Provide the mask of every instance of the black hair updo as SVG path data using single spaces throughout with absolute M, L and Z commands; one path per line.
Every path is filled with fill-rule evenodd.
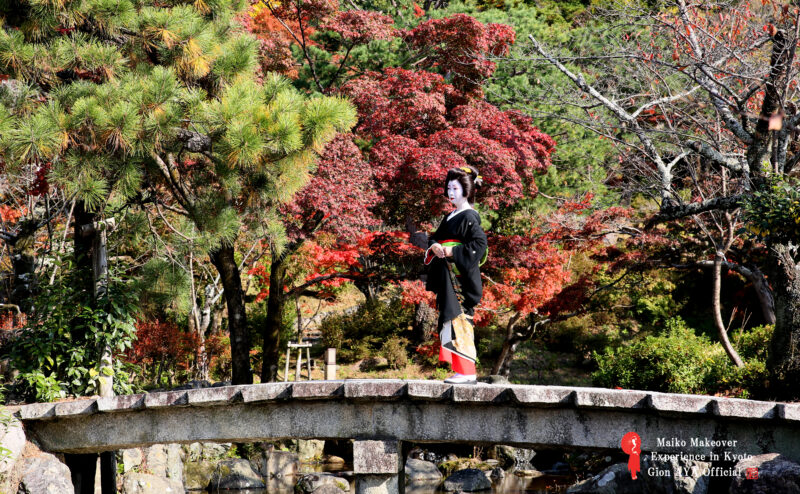
M 447 196 L 447 186 L 451 181 L 456 180 L 461 186 L 465 196 L 471 205 L 474 201 L 476 189 L 482 184 L 482 179 L 479 177 L 478 170 L 472 166 L 466 165 L 461 167 L 449 169 L 444 183 L 444 195 Z

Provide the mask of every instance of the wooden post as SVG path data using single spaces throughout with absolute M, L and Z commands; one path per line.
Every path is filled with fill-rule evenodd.
M 287 346 L 286 357 L 285 369 L 284 378 L 284 382 L 287 382 L 288 380 L 290 364 L 290 353 L 291 347 Z
M 304 343 L 300 342 L 298 343 L 288 342 L 287 347 L 286 367 L 284 381 L 288 381 L 288 375 L 289 371 L 291 350 L 296 348 L 297 353 L 295 381 L 300 381 L 302 368 L 303 350 L 305 348 L 309 363 L 307 367 L 309 375 L 309 381 L 311 378 L 310 353 L 309 348 L 312 346 L 311 343 Z
M 327 348 L 325 353 L 324 370 L 324 380 L 336 380 L 337 376 L 336 352 L 336 348 Z

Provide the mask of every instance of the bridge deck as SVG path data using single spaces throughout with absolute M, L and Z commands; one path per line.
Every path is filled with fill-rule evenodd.
M 800 404 L 598 388 L 510 385 L 450 385 L 434 381 L 366 380 L 345 380 L 231 386 L 37 404 L 9 407 L 46 450 L 61 452 L 93 452 L 160 443 L 201 441 L 242 442 L 286 438 L 356 439 L 389 439 L 419 442 L 494 443 L 533 447 L 618 448 L 622 435 L 631 430 L 642 436 L 642 450 L 669 453 L 757 454 L 776 451 L 800 461 Z

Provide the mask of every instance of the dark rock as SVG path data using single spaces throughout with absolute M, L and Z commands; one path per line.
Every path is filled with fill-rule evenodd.
M 325 485 L 330 485 L 338 488 L 342 491 L 350 491 L 350 483 L 343 479 L 328 473 L 314 473 L 302 476 L 298 481 L 295 488 L 296 492 L 308 494 L 314 492 L 319 488 Z
M 754 456 L 740 461 L 733 467 L 738 473 L 732 480 L 729 493 L 746 494 L 777 494 L 800 493 L 800 464 L 785 458 L 777 453 L 771 453 Z M 752 478 L 757 474 L 757 478 L 747 479 L 748 472 Z
M 547 472 L 548 473 L 556 474 L 557 475 L 562 474 L 566 474 L 570 472 L 570 468 L 568 463 L 562 462 L 555 462 Z
M 411 481 L 439 481 L 443 476 L 442 474 L 434 463 L 422 460 L 410 458 L 406 461 L 405 468 L 405 476 Z
M 186 490 L 205 490 L 207 487 L 216 469 L 216 461 L 200 460 L 198 461 L 186 461 L 184 464 L 184 485 Z
M 221 461 L 218 463 L 209 483 L 209 487 L 213 490 L 220 489 L 250 489 L 265 488 L 265 485 L 260 475 L 253 467 L 249 460 L 238 458 L 234 458 Z
M 212 383 L 208 381 L 204 380 L 192 380 L 185 384 L 184 384 L 171 389 L 175 391 L 182 390 L 199 389 L 212 387 Z
M 449 492 L 456 491 L 461 491 L 470 492 L 491 489 L 491 482 L 487 476 L 483 471 L 476 469 L 464 469 L 454 473 L 445 479 L 444 486 L 444 490 Z
M 74 494 L 74 490 L 69 469 L 53 455 L 48 453 L 41 453 L 36 457 L 23 458 L 14 468 L 19 472 L 20 480 L 18 494 Z

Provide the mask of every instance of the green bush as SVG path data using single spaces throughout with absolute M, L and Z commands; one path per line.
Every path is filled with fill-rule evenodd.
M 408 358 L 407 347 L 409 343 L 408 339 L 396 336 L 388 338 L 384 344 L 381 351 L 383 355 L 387 360 L 389 365 L 392 369 L 400 369 L 405 367 L 408 363 Z
M 130 348 L 135 337 L 136 296 L 125 281 L 111 275 L 106 295 L 95 303 L 91 302 L 89 294 L 75 289 L 76 284 L 70 277 L 79 275 L 67 264 L 60 272 L 70 274 L 57 277 L 53 285 L 41 283 L 41 292 L 35 296 L 34 303 L 36 310 L 29 318 L 19 336 L 10 341 L 8 353 L 11 368 L 19 372 L 12 385 L 15 394 L 38 401 L 52 401 L 70 395 L 90 395 L 98 392 L 100 376 L 98 364 L 103 347 L 108 343 L 115 355 Z M 117 395 L 132 393 L 129 372 L 130 365 L 115 357 L 113 361 L 114 391 Z
M 339 361 L 344 363 L 351 362 L 379 354 L 384 354 L 384 347 L 392 337 L 401 337 L 402 333 L 410 327 L 413 321 L 413 307 L 404 307 L 399 299 L 393 299 L 387 303 L 382 301 L 369 301 L 360 306 L 355 313 L 328 317 L 321 323 L 320 328 L 323 344 L 327 347 L 336 348 Z
M 610 388 L 617 387 L 664 392 L 710 394 L 720 393 L 746 397 L 754 389 L 762 385 L 766 371 L 759 341 L 763 341 L 765 331 L 762 327 L 739 336 L 739 341 L 746 342 L 743 346 L 743 357 L 750 357 L 743 368 L 738 368 L 732 364 L 721 345 L 705 336 L 699 336 L 679 318 L 666 320 L 666 330 L 664 334 L 638 339 L 629 345 L 616 348 L 606 348 L 602 354 L 592 352 L 599 369 L 591 375 L 596 385 Z

